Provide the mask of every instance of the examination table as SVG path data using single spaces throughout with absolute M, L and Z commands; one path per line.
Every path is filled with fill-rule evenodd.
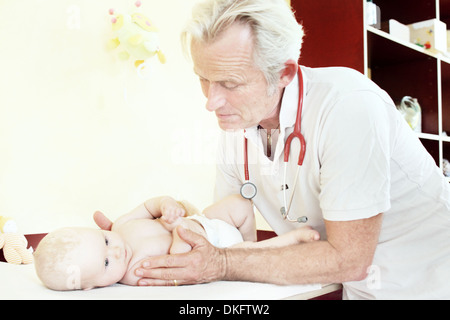
M 107 287 L 84 291 L 74 291 L 60 292 L 50 290 L 44 287 L 36 275 L 33 264 L 27 265 L 15 265 L 4 262 L 3 253 L 0 249 L 0 300 L 33 299 L 45 300 L 49 299 L 62 300 L 75 300 L 79 299 L 84 300 L 94 299 L 105 300 L 149 300 L 153 299 L 158 300 L 265 300 L 288 299 L 342 299 L 341 285 L 337 284 L 319 285 L 304 285 L 280 286 L 268 284 L 248 282 L 226 281 L 195 285 L 172 287 L 139 287 L 117 284 Z M 34 248 L 46 234 L 26 235 L 29 245 Z M 258 231 L 258 239 L 261 240 L 273 236 L 273 232 L 265 231 Z

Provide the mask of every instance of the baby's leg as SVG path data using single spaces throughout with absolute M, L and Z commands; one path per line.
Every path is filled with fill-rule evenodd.
M 179 236 L 177 228 L 172 231 L 172 244 L 170 250 L 170 254 L 175 254 L 188 252 L 192 249 L 191 246 L 182 239 Z M 179 218 L 179 222 L 178 225 L 180 225 L 184 228 L 192 231 L 206 237 L 206 233 L 201 225 L 197 221 L 185 218 Z
M 311 226 L 303 226 L 298 228 L 277 237 L 272 238 L 267 240 L 270 244 L 270 240 L 273 240 L 273 243 L 282 246 L 294 244 L 298 244 L 304 242 L 309 242 L 316 241 L 320 239 L 320 235 L 318 231 L 314 230 Z
M 316 241 L 320 239 L 320 233 L 308 226 L 304 226 L 294 230 L 282 235 L 274 237 L 270 239 L 258 242 L 245 242 L 238 244 L 232 247 L 249 248 L 258 248 L 275 247 L 279 247 L 293 245 L 306 242 L 311 242 Z
M 234 226 L 239 230 L 243 237 L 244 241 L 256 241 L 256 225 L 252 201 L 243 198 L 239 195 L 231 195 L 219 201 L 205 209 L 203 212 L 205 216 L 211 219 L 220 219 Z

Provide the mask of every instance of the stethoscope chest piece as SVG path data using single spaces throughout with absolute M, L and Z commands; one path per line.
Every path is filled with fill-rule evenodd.
M 249 200 L 253 199 L 256 195 L 257 194 L 257 190 L 256 185 L 250 182 L 246 182 L 241 186 L 240 193 L 242 197 Z

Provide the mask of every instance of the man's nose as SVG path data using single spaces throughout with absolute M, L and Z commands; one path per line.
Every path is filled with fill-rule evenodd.
M 226 99 L 223 91 L 220 87 L 220 85 L 212 83 L 213 84 L 210 84 L 207 96 L 206 109 L 211 112 L 213 112 L 225 105 Z

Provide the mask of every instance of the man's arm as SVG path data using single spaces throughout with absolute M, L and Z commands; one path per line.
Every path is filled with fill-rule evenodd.
M 367 276 L 367 269 L 371 264 L 377 243 L 382 221 L 382 213 L 371 218 L 345 222 L 338 222 L 326 221 L 328 241 L 317 241 L 280 248 L 248 249 L 218 249 L 209 244 L 207 240 L 187 230 L 179 230 L 180 236 L 192 246 L 193 250 L 186 254 L 156 257 L 145 260 L 142 268 L 137 269 L 137 275 L 144 277 L 138 284 L 143 285 L 173 285 L 173 280 L 177 280 L 177 284 L 190 284 L 208 282 L 219 280 L 231 280 L 265 282 L 280 284 L 333 283 L 362 280 Z
M 278 284 L 334 283 L 363 280 L 367 275 L 367 268 L 371 265 L 378 239 L 382 218 L 382 213 L 374 217 L 368 219 L 345 222 L 336 222 L 326 221 L 326 228 L 328 237 L 327 241 L 321 241 L 305 243 L 278 249 L 273 249 L 256 251 L 240 250 L 236 251 L 226 250 L 227 272 L 225 280 L 231 280 L 236 279 L 248 281 L 259 281 L 263 280 Z M 250 265 L 255 268 L 243 270 Z

